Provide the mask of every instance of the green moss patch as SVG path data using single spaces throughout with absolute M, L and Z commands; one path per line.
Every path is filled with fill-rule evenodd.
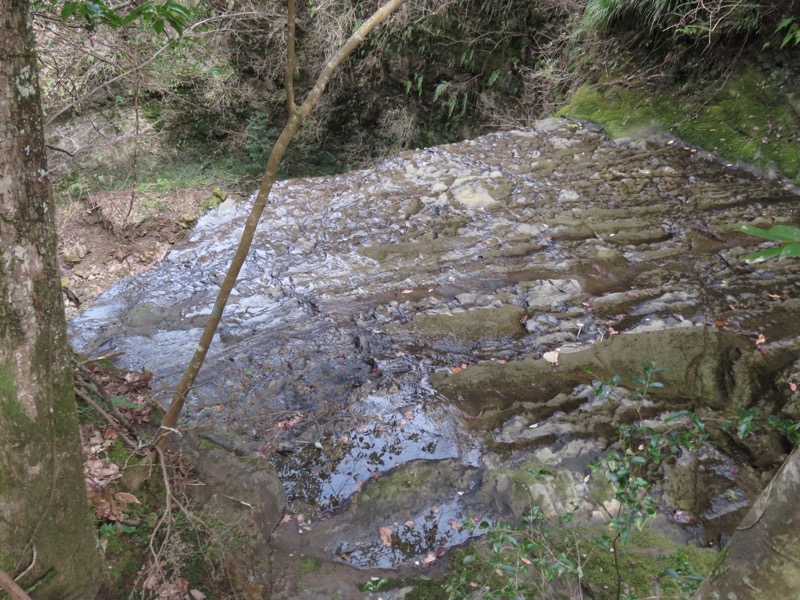
M 612 138 L 646 136 L 658 130 L 671 133 L 705 150 L 719 154 L 724 159 L 751 165 L 765 172 L 776 173 L 800 183 L 800 104 L 797 100 L 800 90 L 800 85 L 768 77 L 749 67 L 735 73 L 721 84 L 717 83 L 676 93 L 674 88 L 668 91 L 642 87 L 583 85 L 574 95 L 570 103 L 559 111 L 560 116 L 593 121 L 603 126 Z
M 618 557 L 622 583 L 623 596 L 649 597 L 657 585 L 662 597 L 682 597 L 691 592 L 693 584 L 712 569 L 719 555 L 715 550 L 676 543 L 652 528 L 647 528 L 632 534 L 627 544 L 619 546 Z M 614 555 L 610 548 L 604 548 L 601 543 L 583 542 L 588 557 L 584 566 L 584 585 L 596 600 L 611 600 L 617 598 L 617 576 L 614 564 Z M 586 531 L 586 539 L 598 539 L 609 532 L 606 528 L 596 527 Z

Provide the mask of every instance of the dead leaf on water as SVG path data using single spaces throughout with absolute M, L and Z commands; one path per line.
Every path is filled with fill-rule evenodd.
M 391 527 L 379 527 L 379 536 L 381 541 L 384 546 L 388 547 L 392 547 L 392 535 L 393 531 Z

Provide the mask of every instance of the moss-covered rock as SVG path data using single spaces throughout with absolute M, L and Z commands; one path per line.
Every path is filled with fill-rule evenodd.
M 781 175 L 800 183 L 800 108 L 797 101 L 800 85 L 790 80 L 781 80 L 773 74 L 768 75 L 753 68 L 744 68 L 734 73 L 720 85 L 715 83 L 706 87 L 682 90 L 612 85 L 585 85 L 579 88 L 569 103 L 559 111 L 559 115 L 601 123 L 611 137 L 647 137 L 659 132 L 676 136 L 707 151 L 716 153 L 726 160 L 752 165 L 764 172 Z

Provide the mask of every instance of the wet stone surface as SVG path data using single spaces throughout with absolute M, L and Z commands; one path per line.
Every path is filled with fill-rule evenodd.
M 798 353 L 798 268 L 790 260 L 749 267 L 741 259 L 760 244 L 732 230 L 730 223 L 798 223 L 799 195 L 788 186 L 740 171 L 676 142 L 613 143 L 593 125 L 550 119 L 529 130 L 496 134 L 458 144 L 405 153 L 365 170 L 335 177 L 278 182 L 207 360 L 184 412 L 186 423 L 206 422 L 236 437 L 240 453 L 272 455 L 294 509 L 315 525 L 312 552 L 363 566 L 395 567 L 425 560 L 464 538 L 455 527 L 443 538 L 448 523 L 505 506 L 487 465 L 510 467 L 536 450 L 583 481 L 586 462 L 609 442 L 615 422 L 656 416 L 671 408 L 736 408 L 757 402 L 786 402 L 770 383 L 785 374 Z M 245 202 L 224 204 L 201 219 L 189 240 L 178 245 L 156 268 L 114 287 L 71 323 L 72 344 L 85 354 L 124 349 L 121 365 L 153 370 L 165 400 L 195 348 L 251 204 Z M 639 406 L 624 397 L 596 403 L 585 367 L 600 375 L 633 374 L 648 359 L 670 368 L 666 392 Z M 422 463 L 446 466 L 454 478 L 436 489 L 412 476 L 414 495 L 427 502 L 387 504 L 381 514 L 361 508 L 382 478 L 402 474 Z M 405 532 L 390 547 L 378 535 L 382 526 Z M 575 454 L 557 454 L 579 439 L 594 441 Z M 711 500 L 703 508 L 709 515 L 731 512 Z M 753 495 L 742 488 L 727 497 Z M 758 333 L 767 339 L 756 348 Z

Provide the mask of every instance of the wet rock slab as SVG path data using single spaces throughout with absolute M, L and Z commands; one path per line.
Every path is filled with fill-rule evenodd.
M 455 461 L 459 469 L 485 470 L 487 448 L 561 447 L 571 439 L 607 436 L 616 421 L 635 418 L 641 406 L 594 407 L 584 366 L 608 375 L 635 372 L 645 360 L 669 361 L 676 371 L 671 382 L 681 405 L 744 406 L 758 393 L 771 394 L 769 378 L 792 361 L 799 333 L 798 268 L 788 261 L 748 267 L 741 259 L 760 244 L 730 229 L 733 222 L 798 222 L 798 196 L 793 188 L 737 169 L 676 142 L 613 143 L 593 125 L 549 119 L 528 130 L 494 134 L 458 144 L 404 153 L 367 169 L 336 177 L 278 182 L 207 360 L 186 407 L 185 422 L 207 422 L 238 437 L 240 451 L 254 455 L 268 446 L 287 452 L 277 463 L 291 500 L 311 516 L 332 515 L 328 527 L 359 520 L 354 494 L 368 494 L 378 477 L 420 461 Z M 122 349 L 124 367 L 152 369 L 165 400 L 195 348 L 251 204 L 227 202 L 201 219 L 189 240 L 176 247 L 157 268 L 114 287 L 70 324 L 73 344 L 87 355 Z M 371 566 L 393 566 L 434 553 L 442 540 L 404 552 L 355 552 L 347 548 L 381 548 L 377 530 L 370 526 L 353 537 L 341 553 Z M 474 498 L 479 511 L 480 484 L 454 497 L 454 516 Z M 422 523 L 431 507 L 415 507 L 402 521 Z M 757 349 L 754 343 L 759 333 L 767 338 Z

